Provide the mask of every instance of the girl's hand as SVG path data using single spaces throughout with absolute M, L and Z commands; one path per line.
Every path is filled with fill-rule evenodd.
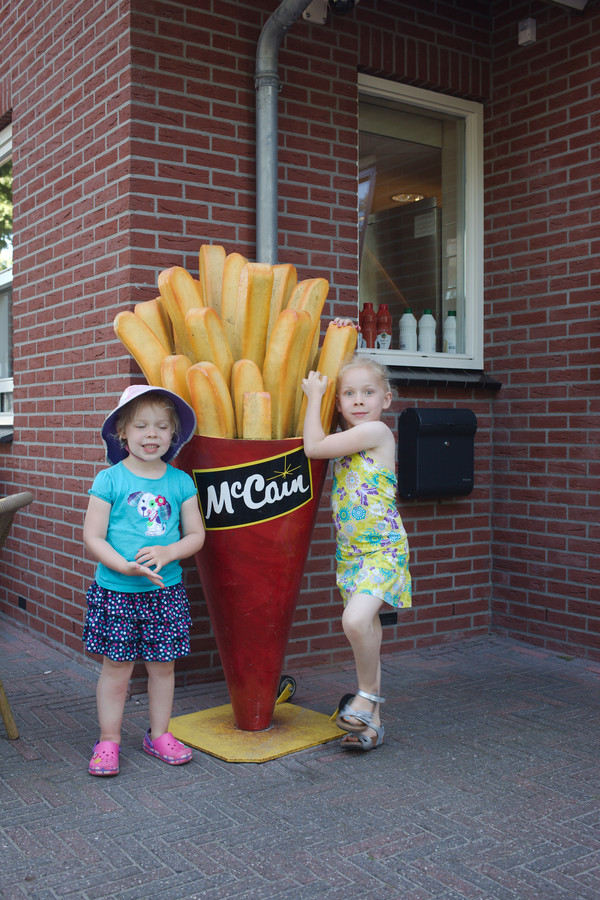
M 338 327 L 354 326 L 359 333 L 362 330 L 358 324 L 354 323 L 352 319 L 348 318 L 335 317 L 332 323 Z
M 302 388 L 307 397 L 308 398 L 315 397 L 319 399 L 324 395 L 327 388 L 328 381 L 327 376 L 322 375 L 317 371 L 310 371 L 307 377 L 302 380 Z
M 124 574 L 135 576 L 142 576 L 147 578 L 153 584 L 160 588 L 164 588 L 164 582 L 162 576 L 156 571 L 146 566 L 140 564 L 134 561 L 130 561 L 126 563 Z
M 169 551 L 169 547 L 162 545 L 154 545 L 140 548 L 137 552 L 134 560 L 139 564 L 146 567 L 152 567 L 153 573 L 158 574 L 163 567 L 172 561 L 172 555 Z

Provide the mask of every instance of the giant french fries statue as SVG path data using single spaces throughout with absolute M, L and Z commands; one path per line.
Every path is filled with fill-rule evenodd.
M 137 362 L 149 384 L 162 385 L 187 400 L 197 414 L 197 433 L 174 461 L 194 478 L 206 529 L 206 541 L 196 560 L 238 729 L 257 732 L 271 725 L 287 643 L 326 472 L 326 460 L 309 461 L 302 450 L 303 394 L 300 381 L 315 364 L 334 383 L 342 361 L 355 350 L 356 328 L 330 324 L 319 351 L 322 312 L 329 286 L 323 277 L 297 282 L 297 272 L 291 264 L 271 265 L 249 262 L 236 252 L 227 255 L 223 247 L 207 244 L 200 247 L 198 280 L 179 266 L 161 272 L 158 281 L 160 296 L 117 314 L 113 324 L 116 334 Z M 334 395 L 331 389 L 322 403 L 322 422 L 326 433 L 336 427 Z

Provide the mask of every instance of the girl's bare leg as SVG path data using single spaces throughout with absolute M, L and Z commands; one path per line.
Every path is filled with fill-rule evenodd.
M 172 710 L 174 691 L 174 661 L 161 662 L 157 661 L 145 661 L 148 677 L 148 684 L 149 706 L 151 739 L 155 740 L 167 732 Z
M 381 679 L 380 656 L 382 632 L 379 614 L 383 601 L 371 595 L 355 594 L 349 599 L 342 616 L 342 626 L 352 648 L 356 665 L 358 688 L 370 694 L 379 696 Z M 364 698 L 357 695 L 352 701 L 352 707 L 357 710 L 372 712 L 374 724 L 381 725 L 379 706 Z M 375 734 L 370 728 L 364 733 L 370 736 Z M 349 722 L 359 724 L 357 720 L 348 717 Z
M 120 745 L 122 720 L 129 682 L 134 665 L 134 661 L 113 661 L 104 656 L 102 670 L 98 681 L 96 693 L 98 714 L 100 727 L 100 741 L 110 740 Z

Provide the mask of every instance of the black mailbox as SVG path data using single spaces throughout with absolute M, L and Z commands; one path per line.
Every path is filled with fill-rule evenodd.
M 404 499 L 441 497 L 470 494 L 474 483 L 474 438 L 477 428 L 477 418 L 471 410 L 450 408 L 407 408 L 400 414 L 398 426 L 398 471 L 399 493 Z

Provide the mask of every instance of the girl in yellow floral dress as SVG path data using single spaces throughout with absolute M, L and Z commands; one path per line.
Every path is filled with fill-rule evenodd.
M 337 540 L 337 583 L 344 601 L 342 626 L 352 648 L 356 664 L 358 689 L 353 699 L 340 710 L 336 724 L 348 733 L 341 742 L 345 749 L 372 750 L 383 744 L 384 729 L 380 719 L 380 704 L 385 701 L 380 695 L 380 655 L 381 637 L 380 608 L 385 604 L 398 608 L 411 607 L 411 580 L 408 567 L 409 551 L 406 533 L 395 504 L 397 483 L 395 472 L 396 448 L 393 432 L 381 419 L 383 411 L 389 408 L 392 398 L 388 375 L 384 367 L 372 359 L 355 356 L 342 366 L 338 379 L 336 403 L 342 418 L 343 431 L 325 435 L 320 420 L 321 401 L 327 386 L 327 377 L 312 371 L 301 385 L 308 399 L 304 427 L 304 447 L 307 457 L 334 459 L 332 503 Z

